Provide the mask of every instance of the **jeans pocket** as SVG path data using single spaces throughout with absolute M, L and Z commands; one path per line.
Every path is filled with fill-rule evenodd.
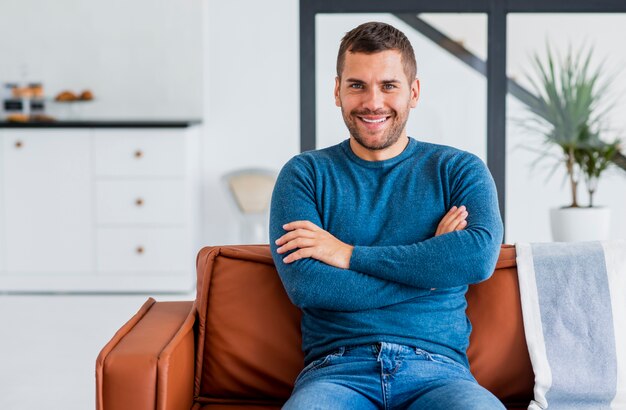
M 294 384 L 296 384 L 303 378 L 307 375 L 314 373 L 317 370 L 325 367 L 330 364 L 331 360 L 334 358 L 342 356 L 345 350 L 346 349 L 342 348 L 338 350 L 325 356 L 318 359 L 314 360 L 307 365 L 300 373 L 296 379 Z
M 463 365 L 448 357 L 443 355 L 428 352 L 421 349 L 417 348 L 416 353 L 423 356 L 427 360 L 436 363 L 446 365 L 450 365 L 462 370 L 467 374 L 472 375 L 469 369 Z
M 470 370 L 465 366 L 446 356 L 438 354 L 429 353 L 429 360 L 430 360 L 437 363 L 451 365 L 463 370 L 464 372 L 469 373 L 471 374 Z

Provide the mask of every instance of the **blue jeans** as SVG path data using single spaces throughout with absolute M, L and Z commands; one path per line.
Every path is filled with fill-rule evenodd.
M 282 409 L 333 409 L 375 409 L 472 410 L 504 409 L 502 403 L 491 393 L 479 385 L 466 367 L 444 356 L 430 353 L 418 348 L 384 342 L 372 345 L 344 347 L 307 365 L 296 379 L 293 393 Z

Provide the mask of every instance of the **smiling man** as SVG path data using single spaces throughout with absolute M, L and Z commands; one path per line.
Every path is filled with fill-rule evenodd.
M 297 155 L 282 168 L 272 197 L 270 231 L 273 258 L 289 298 L 302 310 L 302 331 L 305 366 L 296 381 L 286 409 L 503 409 L 502 404 L 489 392 L 478 385 L 470 372 L 466 354 L 471 326 L 465 313 L 467 285 L 488 279 L 495 267 L 503 232 L 493 179 L 481 159 L 455 148 L 421 142 L 407 136 L 406 125 L 410 110 L 417 105 L 420 88 L 413 49 L 405 35 L 388 24 L 373 22 L 355 28 L 343 37 L 338 54 L 335 98 L 351 137 L 337 146 Z

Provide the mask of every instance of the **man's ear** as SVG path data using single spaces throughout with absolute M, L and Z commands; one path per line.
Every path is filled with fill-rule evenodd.
M 335 87 L 334 89 L 335 103 L 337 107 L 341 107 L 341 102 L 339 94 L 341 80 L 340 77 L 337 76 L 335 79 Z
M 418 78 L 416 78 L 411 85 L 411 99 L 410 106 L 411 108 L 415 108 L 419 99 L 420 91 L 420 83 Z

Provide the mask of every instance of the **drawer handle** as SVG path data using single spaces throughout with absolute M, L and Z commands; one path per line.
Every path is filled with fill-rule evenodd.
M 137 198 L 135 202 L 136 206 L 140 207 L 144 205 L 144 200 L 141 198 Z
M 134 154 L 135 158 L 138 159 L 142 158 L 144 154 L 141 150 L 136 150 Z
M 138 246 L 136 249 L 136 253 L 140 255 L 144 253 L 145 251 L 144 247 L 142 246 Z
M 23 142 L 19 140 L 15 142 L 15 146 L 18 150 L 19 149 L 23 147 Z

